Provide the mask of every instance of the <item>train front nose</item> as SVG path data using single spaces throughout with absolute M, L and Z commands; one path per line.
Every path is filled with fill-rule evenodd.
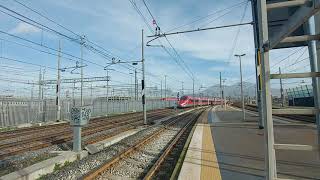
M 185 107 L 185 100 L 181 100 L 179 101 L 178 102 L 178 107 Z

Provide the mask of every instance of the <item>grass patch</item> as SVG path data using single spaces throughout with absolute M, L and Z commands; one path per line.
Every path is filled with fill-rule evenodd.
M 4 128 L 0 128 L 0 132 L 2 132 L 14 130 L 17 128 L 15 127 L 2 127 Z
M 29 158 L 28 158 L 24 160 L 16 162 L 6 162 L 6 164 L 2 165 L 4 166 L 0 168 L 0 176 L 4 176 L 5 175 L 22 169 L 37 163 L 51 158 L 57 156 L 57 154 L 43 154 L 35 157 Z
M 71 164 L 73 163 L 71 162 L 67 161 L 63 164 L 56 163 L 55 165 L 52 173 L 63 169 L 65 167 L 70 165 Z M 45 174 L 36 179 L 37 180 L 46 180 L 48 176 L 50 173 L 49 174 Z

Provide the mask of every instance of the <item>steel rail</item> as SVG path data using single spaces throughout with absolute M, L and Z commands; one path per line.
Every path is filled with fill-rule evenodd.
M 36 150 L 48 147 L 54 144 L 60 144 L 72 140 L 72 134 L 67 133 L 72 131 L 69 128 L 68 131 L 63 131 L 62 136 L 60 131 L 55 133 L 46 135 L 46 134 L 41 135 L 37 137 L 24 139 L 19 141 L 11 142 L 0 145 L 1 149 L 0 154 L 0 159 L 10 156 L 20 154 L 27 151 Z M 127 120 L 128 116 L 121 116 L 114 119 L 109 119 L 112 121 L 108 121 L 102 122 L 105 120 L 102 119 L 97 123 L 90 127 L 87 127 L 83 134 L 85 136 L 91 135 L 96 133 L 97 131 L 100 132 L 107 128 L 114 129 L 118 129 L 122 132 L 133 128 L 138 125 L 142 123 L 141 114 L 135 113 L 134 119 L 128 119 Z M 120 132 L 116 131 L 115 133 L 108 134 L 99 136 L 96 141 L 91 139 L 84 140 L 85 144 L 91 144 L 97 142 L 98 140 L 102 140 L 110 137 Z M 169 114 L 165 114 L 161 111 L 157 111 L 152 113 L 149 117 L 153 119 L 156 118 L 160 118 Z M 112 124 L 106 124 L 110 122 Z M 133 127 L 127 127 L 131 125 Z
M 176 117 L 163 127 L 162 127 L 157 131 L 151 135 L 128 148 L 124 151 L 122 152 L 118 155 L 114 157 L 110 160 L 95 168 L 91 171 L 87 173 L 79 179 L 87 180 L 91 180 L 94 179 L 107 170 L 107 169 L 120 160 L 124 158 L 130 154 L 137 149 L 153 139 L 159 136 L 162 132 L 166 130 L 168 126 L 175 124 L 180 118 L 184 116 L 183 114 L 182 116 L 180 116 Z M 189 116 L 191 115 L 189 114 L 184 114 Z
M 159 169 L 161 165 L 165 159 L 169 154 L 175 146 L 180 139 L 183 134 L 184 133 L 185 133 L 188 128 L 196 122 L 198 118 L 193 119 L 193 120 L 188 122 L 179 132 L 171 142 L 166 148 L 165 150 L 158 159 L 149 170 L 148 172 L 143 179 L 148 180 L 149 180 L 153 177 L 157 170 L 159 170 Z M 197 117 L 199 117 L 198 115 Z

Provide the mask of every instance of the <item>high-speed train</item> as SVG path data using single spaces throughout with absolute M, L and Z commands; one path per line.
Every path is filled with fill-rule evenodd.
M 196 106 L 209 105 L 218 105 L 225 102 L 219 98 L 201 98 L 189 96 L 182 96 L 178 102 L 178 107 L 180 108 L 189 107 L 193 106 L 193 102 Z

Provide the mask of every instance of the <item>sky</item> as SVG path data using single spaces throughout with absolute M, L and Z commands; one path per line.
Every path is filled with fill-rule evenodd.
M 36 94 L 37 87 L 23 83 L 28 82 L 38 82 L 40 65 L 45 71 L 45 80 L 56 79 L 57 73 L 57 52 L 51 49 L 59 49 L 59 41 L 62 53 L 61 62 L 61 68 L 68 68 L 66 72 L 62 72 L 62 78 L 79 78 L 79 68 L 70 73 L 72 69 L 81 55 L 81 45 L 62 36 L 31 25 L 12 17 L 5 13 L 13 14 L 8 9 L 63 34 L 73 38 L 78 38 L 72 32 L 85 37 L 85 41 L 93 42 L 103 48 L 104 56 L 93 52 L 87 48 L 83 48 L 84 70 L 84 77 L 98 77 L 107 75 L 103 67 L 109 64 L 112 58 L 123 61 L 141 61 L 141 30 L 144 29 L 144 38 L 145 42 L 152 39 L 145 36 L 154 35 L 155 26 L 152 18 L 142 0 L 132 0 L 133 4 L 128 0 L 98 0 L 92 1 L 75 0 L 1 0 L 0 31 L 16 36 L 14 37 L 0 32 L 1 52 L 0 66 L 3 70 L 0 74 L 0 94 L 13 93 L 29 93 L 32 88 Z M 246 82 L 255 83 L 254 49 L 252 25 L 243 26 L 167 36 L 168 42 L 164 37 L 154 41 L 151 44 L 161 44 L 166 48 L 145 46 L 144 51 L 147 87 L 160 88 L 163 83 L 166 75 L 167 87 L 178 92 L 183 86 L 185 90 L 191 92 L 192 86 L 192 80 L 178 62 L 183 61 L 195 77 L 195 90 L 219 84 L 219 72 L 228 86 L 240 82 L 239 61 L 233 54 L 247 54 L 242 58 L 243 78 Z M 164 0 L 160 1 L 152 0 L 145 0 L 156 23 L 160 27 L 162 32 L 171 32 L 218 26 L 252 21 L 251 14 L 251 5 L 247 1 L 233 0 L 178 0 L 174 1 Z M 302 72 L 309 70 L 308 61 L 308 52 L 306 47 L 273 50 L 270 54 L 271 73 L 277 73 L 279 67 L 285 72 L 297 71 Z M 132 84 L 134 68 L 138 68 L 138 78 L 141 79 L 141 64 L 133 67 L 126 64 L 110 65 L 111 84 Z M 285 80 L 284 83 L 287 88 L 303 84 L 300 80 Z M 22 3 L 50 19 L 44 18 L 16 2 Z M 272 87 L 279 88 L 279 82 L 273 80 Z M 54 94 L 54 87 L 48 87 L 49 91 Z M 36 43 L 28 42 L 17 37 L 24 38 Z M 207 17 L 195 22 L 190 23 L 202 17 Z M 68 89 L 70 85 L 63 85 L 63 88 Z M 74 57 L 69 58 L 65 54 L 69 54 Z M 305 79 L 306 84 L 310 81 Z M 231 8 L 234 4 L 239 4 Z

